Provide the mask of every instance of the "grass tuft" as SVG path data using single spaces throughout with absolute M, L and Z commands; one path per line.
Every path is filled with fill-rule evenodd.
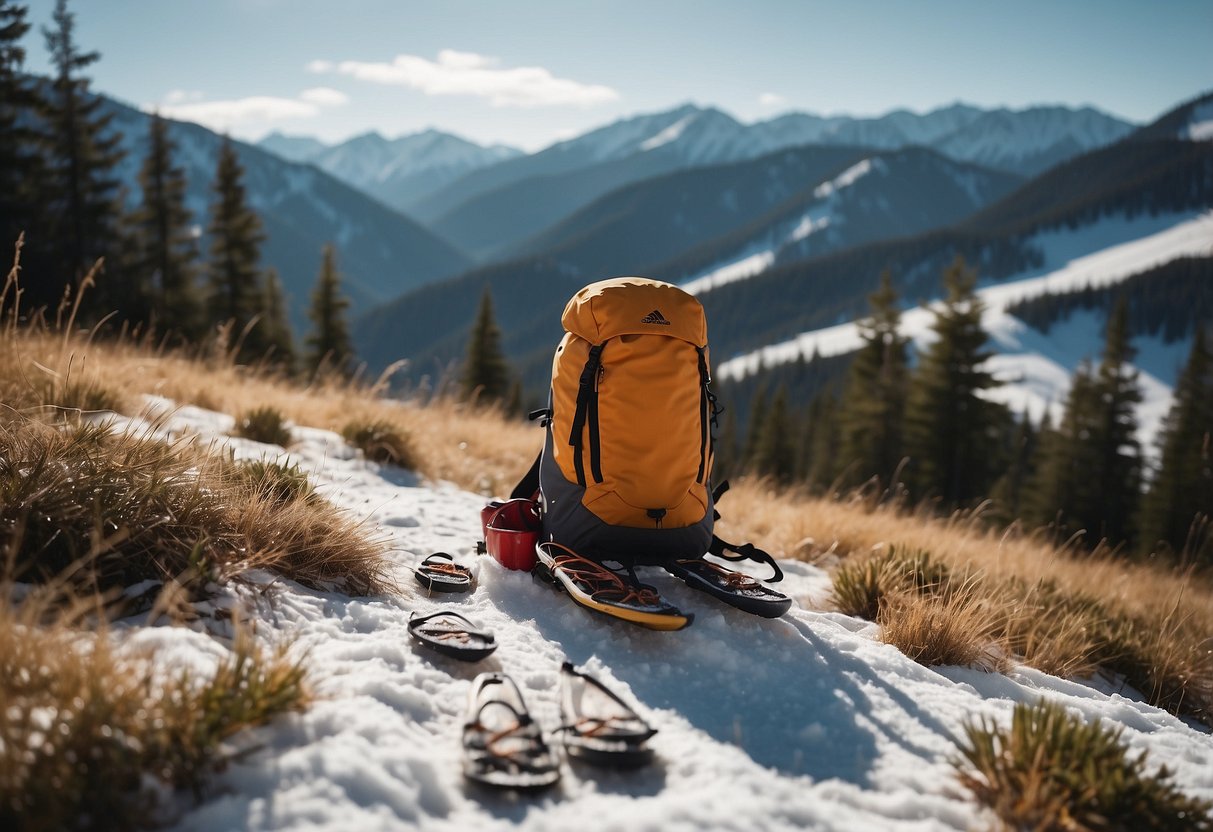
M 367 458 L 377 462 L 388 463 L 407 468 L 416 468 L 417 458 L 409 436 L 404 430 L 386 419 L 375 420 L 356 420 L 348 422 L 341 432 L 343 437 L 354 446 L 361 449 Z
M 160 823 L 157 783 L 201 792 L 212 773 L 228 762 L 221 743 L 243 729 L 264 723 L 277 715 L 302 709 L 309 701 L 302 661 L 288 658 L 283 649 L 265 654 L 246 636 L 238 637 L 229 656 L 213 674 L 196 678 L 184 673 L 166 677 L 153 671 L 154 654 L 132 655 L 119 649 L 104 631 L 95 635 L 78 633 L 63 616 L 51 623 L 34 620 L 48 612 L 28 602 L 18 611 L 0 606 L 0 744 L 0 828 L 30 830 L 145 828 Z
M 1213 830 L 1212 803 L 1188 797 L 1174 787 L 1165 766 L 1153 775 L 1147 771 L 1145 752 L 1133 758 L 1120 742 L 1121 732 L 1108 730 L 1097 722 L 1088 724 L 1072 716 L 1059 705 L 1042 702 L 1035 705 L 1016 705 L 1009 731 L 985 720 L 966 724 L 967 746 L 962 746 L 963 759 L 954 760 L 961 782 L 1011 829 L 1029 829 L 1044 832 L 1078 830 L 1106 830 L 1110 832 L 1145 830 L 1205 832 Z
M 276 504 L 284 504 L 299 500 L 308 501 L 318 499 L 305 471 L 296 464 L 285 465 L 264 460 L 239 462 L 236 469 L 238 476 L 254 489 L 257 494 Z
M 942 596 L 917 594 L 905 592 L 890 596 L 882 606 L 878 620 L 881 624 L 881 640 L 897 647 L 908 657 L 926 666 L 952 666 L 979 667 L 989 670 L 1002 668 L 1005 664 L 997 639 L 999 628 L 997 613 L 989 604 L 971 592 L 962 590 Z
M 841 612 L 871 620 L 876 620 L 885 601 L 893 594 L 912 592 L 920 594 L 939 593 L 946 587 L 950 574 L 946 566 L 934 560 L 929 552 L 892 547 L 887 552 L 844 563 L 837 569 L 833 579 L 833 603 Z
M 288 472 L 254 484 L 231 473 L 230 463 L 203 454 L 196 446 L 183 440 L 173 445 L 87 423 L 56 428 L 31 419 L 0 422 L 0 553 L 12 579 L 38 583 L 62 577 L 77 593 L 120 591 L 143 581 L 184 588 L 190 597 L 201 597 L 209 581 L 236 577 L 251 568 L 271 568 L 308 586 L 369 594 L 389 589 L 382 546 L 367 537 L 358 524 L 327 502 L 310 499 Z
M 272 406 L 261 406 L 248 411 L 237 419 L 236 433 L 240 436 L 254 441 L 286 447 L 291 443 L 292 437 L 282 413 Z

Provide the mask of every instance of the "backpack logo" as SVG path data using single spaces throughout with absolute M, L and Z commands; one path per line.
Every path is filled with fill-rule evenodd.
M 654 310 L 642 319 L 641 323 L 646 324 L 667 325 L 668 327 L 672 323 L 666 319 L 659 310 Z

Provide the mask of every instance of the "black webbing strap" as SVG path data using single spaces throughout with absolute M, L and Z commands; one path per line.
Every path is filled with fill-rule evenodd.
M 711 379 L 706 357 L 706 348 L 697 346 L 699 372 L 701 381 L 700 390 L 701 443 L 700 458 L 696 481 L 700 483 L 704 482 L 706 471 L 710 431 L 709 423 L 711 418 L 709 396 L 709 386 Z
M 514 488 L 510 495 L 510 499 L 516 499 L 520 498 L 531 499 L 539 489 L 539 471 L 542 452 L 536 456 L 534 463 Z
M 600 344 L 590 347 L 586 363 L 581 374 L 575 413 L 572 422 L 568 444 L 574 448 L 574 465 L 579 485 L 584 487 L 586 483 L 582 453 L 582 436 L 593 400 L 594 406 L 592 430 L 596 431 L 597 425 L 596 391 L 597 379 L 601 365 L 601 355 L 604 345 Z
M 735 562 L 745 560 L 751 560 L 770 565 L 773 570 L 773 577 L 764 580 L 771 583 L 780 582 L 784 576 L 782 571 L 773 557 L 768 553 L 749 543 L 740 546 L 728 543 L 714 535 L 709 549 L 709 553 L 726 560 Z M 736 552 L 736 555 L 725 554 L 729 551 Z

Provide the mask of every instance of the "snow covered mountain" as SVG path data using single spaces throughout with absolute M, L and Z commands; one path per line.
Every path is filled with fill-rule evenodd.
M 1213 141 L 1213 92 L 1208 92 L 1190 101 L 1183 103 L 1154 122 L 1133 134 L 1133 140 L 1166 139 L 1177 139 L 1195 141 Z
M 758 273 L 777 264 L 806 259 L 848 247 L 895 237 L 916 234 L 958 221 L 1010 192 L 1022 181 L 1012 175 L 957 162 L 920 147 L 864 155 L 854 163 L 817 182 L 746 225 L 655 267 L 651 270 L 696 292 Z
M 375 132 L 366 133 L 331 147 L 320 146 L 299 160 L 312 163 L 345 182 L 363 190 L 394 208 L 409 213 L 431 194 L 471 171 L 522 155 L 520 150 L 503 145 L 484 147 L 456 136 L 435 130 L 428 130 L 390 140 Z M 262 145 L 282 146 L 282 141 L 271 136 L 262 141 Z
M 469 253 L 483 259 L 500 258 L 608 192 L 645 179 L 685 169 L 753 159 L 782 149 L 807 144 L 854 145 L 888 150 L 924 144 L 960 161 L 971 161 L 1006 171 L 1034 174 L 1057 161 L 1116 140 L 1131 131 L 1133 126 L 1091 110 L 1071 111 L 1060 107 L 986 112 L 959 104 L 921 115 L 900 110 L 878 119 L 826 118 L 794 113 L 746 126 L 720 110 L 685 105 L 674 110 L 622 120 L 533 154 L 474 172 L 418 204 L 414 214 Z
M 344 291 L 350 296 L 353 311 L 365 310 L 410 288 L 462 271 L 469 263 L 463 254 L 413 221 L 313 166 L 289 162 L 255 146 L 232 142 L 243 167 L 248 203 L 261 216 L 267 236 L 261 252 L 263 265 L 277 268 L 287 297 L 292 321 L 298 332 L 307 326 L 306 307 L 319 268 L 321 247 L 330 241 L 337 246 Z M 202 234 L 206 227 L 218 154 L 224 138 L 200 125 L 170 121 L 168 130 L 178 149 L 173 162 L 184 169 L 188 184 L 186 202 Z M 116 173 L 125 185 L 128 203 L 139 200 L 138 172 L 146 152 L 149 115 L 108 98 L 105 106 L 113 115 L 112 127 L 122 135 L 122 146 L 126 154 Z
M 326 144 L 309 136 L 289 136 L 275 130 L 255 144 L 261 148 L 288 161 L 297 162 L 307 162 L 317 154 L 328 148 Z
M 990 334 L 993 357 L 987 366 L 1003 384 L 988 395 L 1037 421 L 1047 413 L 1057 421 L 1074 372 L 1082 361 L 1096 359 L 1102 344 L 1104 315 L 1078 312 L 1047 332 L 1031 328 L 1008 310 L 1016 303 L 1048 293 L 1056 294 L 1117 284 L 1182 257 L 1213 257 L 1213 209 L 1151 216 L 1110 216 L 1074 229 L 1060 228 L 1039 231 L 1024 242 L 1039 254 L 1039 265 L 994 284 L 987 281 L 978 291 L 986 307 L 982 327 Z M 1171 402 L 1171 391 L 1190 345 L 1190 337 L 1170 339 L 1160 335 L 1140 336 L 1134 340 L 1143 401 L 1137 408 L 1138 438 L 1147 453 Z M 862 345 L 854 322 L 804 332 L 796 337 L 722 362 L 715 373 L 722 379 L 736 379 L 779 364 L 813 356 L 827 357 L 855 351 Z M 930 329 L 933 317 L 927 306 L 906 309 L 902 317 L 902 332 L 910 337 L 916 349 L 923 349 L 934 337 Z

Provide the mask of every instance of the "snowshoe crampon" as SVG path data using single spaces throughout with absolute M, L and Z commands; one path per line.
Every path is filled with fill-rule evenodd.
M 498 648 L 494 634 L 478 627 L 460 613 L 441 611 L 427 615 L 411 617 L 408 624 L 409 633 L 424 646 L 456 659 L 472 662 L 485 658 Z
M 463 729 L 464 775 L 471 781 L 488 787 L 522 790 L 537 790 L 553 786 L 560 778 L 558 759 L 544 740 L 540 727 L 531 719 L 518 688 L 508 676 L 499 672 L 479 674 L 473 682 L 469 696 L 468 717 Z
M 777 618 L 787 612 L 792 602 L 791 598 L 766 586 L 754 578 L 703 559 L 678 560 L 666 566 L 667 571 L 683 580 L 691 588 L 705 592 L 730 605 L 749 613 L 768 618 Z
M 621 768 L 631 768 L 644 765 L 652 761 L 652 750 L 644 743 L 657 732 L 616 695 L 591 676 L 577 671 L 572 664 L 565 662 L 562 667 L 560 700 L 564 746 L 569 756 L 592 764 Z
M 568 548 L 553 542 L 541 542 L 536 548 L 539 564 L 538 569 L 564 590 L 578 603 L 592 610 L 651 629 L 667 631 L 683 629 L 692 623 L 694 614 L 684 613 L 664 599 L 654 587 L 636 581 L 629 575 L 619 573 L 597 562 L 580 556 Z

